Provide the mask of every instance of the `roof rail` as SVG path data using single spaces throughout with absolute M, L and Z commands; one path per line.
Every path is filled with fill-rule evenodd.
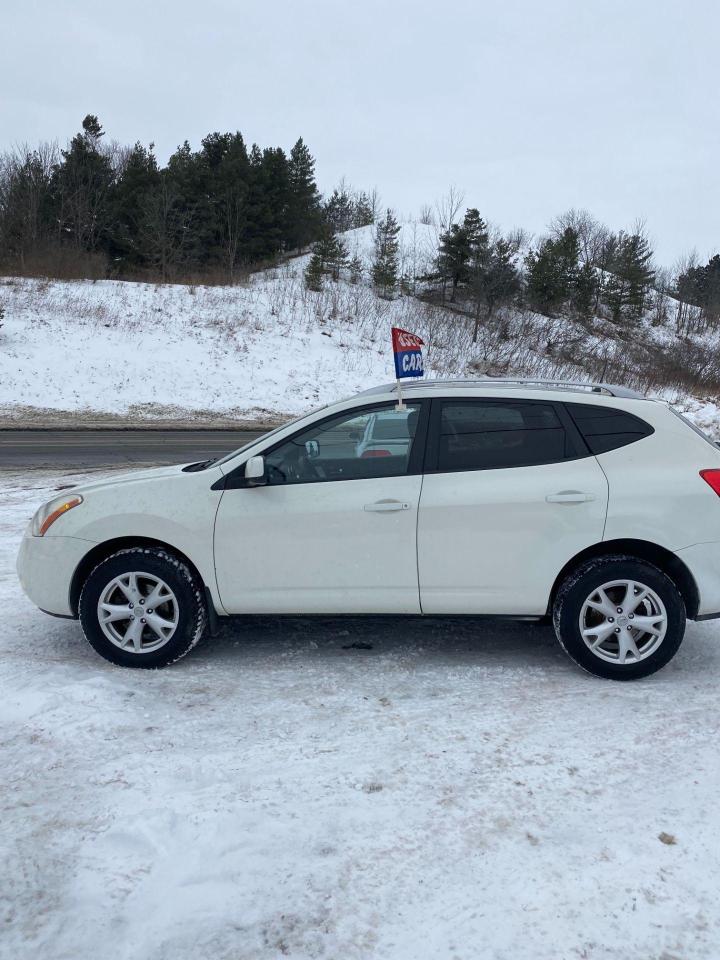
M 521 386 L 542 389 L 559 389 L 569 391 L 598 393 L 618 398 L 635 399 L 645 399 L 644 395 L 639 392 L 625 386 L 604 383 L 563 381 L 531 378 L 488 378 L 470 379 L 423 380 L 403 385 L 403 390 L 418 388 L 473 387 L 514 386 Z M 396 389 L 396 381 L 371 388 L 358 394 L 360 396 L 389 392 Z

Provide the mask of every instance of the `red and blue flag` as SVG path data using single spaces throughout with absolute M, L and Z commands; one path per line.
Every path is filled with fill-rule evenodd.
M 402 329 L 392 327 L 392 340 L 395 365 L 396 379 L 423 376 L 424 371 L 423 366 L 422 348 L 424 344 L 423 340 L 417 336 Z

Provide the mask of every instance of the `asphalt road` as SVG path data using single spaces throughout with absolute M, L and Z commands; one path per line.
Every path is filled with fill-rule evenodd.
M 81 469 L 108 466 L 185 463 L 220 455 L 238 448 L 254 438 L 262 435 L 263 431 L 229 430 L 0 430 L 0 470 L 43 468 Z

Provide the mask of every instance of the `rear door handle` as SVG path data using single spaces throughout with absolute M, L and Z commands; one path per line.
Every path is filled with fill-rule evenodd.
M 573 490 L 567 490 L 546 496 L 546 501 L 550 503 L 577 503 L 593 501 L 595 499 L 595 495 Z
M 410 503 L 389 499 L 387 500 L 382 500 L 372 503 L 364 505 L 363 509 L 367 512 L 390 512 L 410 509 Z

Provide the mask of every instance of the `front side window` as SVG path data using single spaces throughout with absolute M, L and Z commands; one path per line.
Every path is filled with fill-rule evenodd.
M 576 455 L 576 450 L 569 438 L 552 404 L 511 399 L 502 400 L 443 402 L 440 416 L 438 446 L 438 470 L 443 471 L 496 469 L 556 462 Z
M 320 482 L 400 476 L 408 472 L 420 411 L 420 404 L 407 404 L 405 410 L 399 412 L 391 405 L 343 413 L 333 418 L 312 426 L 285 441 L 265 456 L 267 478 L 269 485 Z

